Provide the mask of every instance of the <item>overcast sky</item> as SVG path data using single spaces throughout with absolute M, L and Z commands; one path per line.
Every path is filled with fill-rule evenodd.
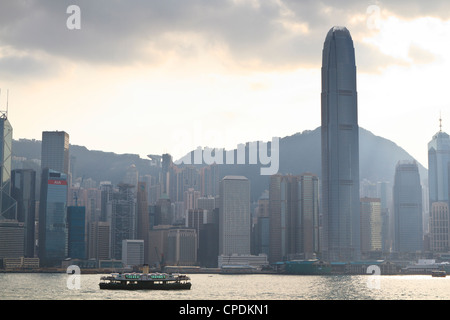
M 439 115 L 442 114 L 444 131 L 450 132 L 450 105 L 448 75 L 450 71 L 450 1 L 387 1 L 211 0 L 69 0 L 1 0 L 0 9 L 0 109 L 6 109 L 6 90 L 9 90 L 9 118 L 14 129 L 14 138 L 41 139 L 42 131 L 63 130 L 69 133 L 71 144 L 84 145 L 89 149 L 141 155 L 171 153 L 176 159 L 198 146 L 236 148 L 238 143 L 282 137 L 317 128 L 320 124 L 321 63 L 323 42 L 329 29 L 336 25 L 348 27 L 354 41 L 357 69 L 359 125 L 377 135 L 394 141 L 427 167 L 427 144 L 439 128 Z M 80 29 L 69 29 L 67 23 L 77 21 L 73 11 L 66 13 L 70 4 L 80 7 Z

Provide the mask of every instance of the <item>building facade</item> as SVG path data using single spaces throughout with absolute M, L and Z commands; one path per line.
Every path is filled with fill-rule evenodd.
M 300 233 L 297 237 L 297 250 L 304 254 L 304 258 L 307 259 L 314 258 L 320 249 L 320 234 L 319 229 L 320 225 L 319 220 L 319 180 L 316 175 L 309 173 L 304 173 L 299 178 L 299 185 L 298 189 L 300 202 L 299 207 L 299 213 L 300 219 L 296 222 L 297 228 Z
M 12 171 L 11 182 L 12 182 L 11 189 L 11 194 L 17 203 L 17 221 L 24 223 L 24 256 L 28 258 L 33 258 L 35 253 L 35 224 L 36 202 L 35 195 L 36 185 L 36 171 L 29 169 L 17 169 Z
M 144 263 L 144 240 L 134 240 L 127 239 L 122 241 L 122 262 L 124 266 L 142 266 Z
M 355 56 L 352 38 L 346 27 L 334 27 L 329 30 L 324 43 L 322 66 L 321 120 L 322 172 L 322 202 L 324 241 L 322 248 L 322 253 L 324 258 L 331 261 L 340 261 L 357 260 L 360 256 L 360 228 L 359 163 L 359 134 L 357 102 Z
M 197 240 L 197 233 L 195 229 L 191 228 L 172 228 L 168 231 L 167 238 L 167 259 L 166 261 L 168 265 L 172 265 L 187 266 L 197 265 L 197 255 L 198 251 Z
M 449 209 L 448 202 L 433 202 L 431 206 L 430 215 L 430 228 L 429 232 L 430 246 L 430 250 L 434 252 L 447 252 L 450 250 L 449 235 L 450 230 Z
M 367 254 L 376 251 L 381 252 L 382 248 L 382 229 L 381 202 L 379 198 L 371 198 L 365 197 L 361 199 L 361 252 Z
M 248 178 L 241 176 L 226 176 L 220 181 L 219 230 L 219 255 L 223 254 L 227 255 L 232 254 L 250 254 L 251 224 L 250 201 L 250 184 Z
M 83 206 L 68 206 L 67 209 L 68 235 L 68 256 L 72 259 L 86 259 L 87 257 L 86 251 L 87 251 L 86 223 L 86 208 Z
M 111 218 L 110 222 L 111 228 L 111 258 L 118 260 L 122 259 L 122 241 L 128 239 L 132 240 L 137 238 L 137 223 L 136 206 L 135 187 L 128 184 L 119 184 L 117 191 L 113 192 L 111 208 Z
M 38 243 L 39 253 L 39 257 L 42 265 L 47 266 L 52 266 L 59 265 L 61 261 L 67 257 L 68 253 L 68 237 L 67 214 L 67 174 L 46 168 L 42 171 L 39 211 L 39 238 Z
M 288 256 L 299 252 L 298 244 L 304 242 L 300 238 L 300 227 L 301 221 L 299 207 L 299 176 L 277 174 L 270 177 L 269 196 L 269 227 L 270 231 L 269 262 L 276 262 L 288 259 Z
M 393 191 L 394 211 L 394 251 L 400 253 L 414 253 L 423 250 L 422 208 L 422 188 L 420 182 L 420 178 L 417 163 L 414 161 L 400 161 L 396 167 Z
M 43 131 L 42 134 L 41 157 L 41 168 L 43 169 L 48 168 L 65 174 L 69 174 L 69 136 L 67 132 L 61 131 Z
M 12 143 L 13 129 L 7 117 L 6 113 L 1 113 L 0 116 L 0 218 L 3 219 L 17 220 L 16 201 L 11 196 L 11 171 L 12 167 L 11 163 L 12 157 Z
M 448 167 L 450 159 L 450 136 L 444 132 L 440 131 L 434 135 L 432 139 L 428 144 L 428 174 L 429 196 L 430 208 L 433 202 L 448 202 L 449 192 L 448 184 L 449 182 Z

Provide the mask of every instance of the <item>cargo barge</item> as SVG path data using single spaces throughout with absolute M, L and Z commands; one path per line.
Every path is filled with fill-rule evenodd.
M 189 290 L 191 286 L 190 278 L 188 276 L 181 274 L 157 273 L 113 273 L 110 275 L 101 277 L 99 285 L 100 289 L 117 290 Z

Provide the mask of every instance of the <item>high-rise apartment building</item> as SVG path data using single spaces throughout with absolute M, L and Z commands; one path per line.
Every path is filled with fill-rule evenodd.
M 360 230 L 359 161 L 359 135 L 356 82 L 356 74 L 355 55 L 352 38 L 346 27 L 334 27 L 329 30 L 324 43 L 322 66 L 321 120 L 322 152 L 322 202 L 324 241 L 322 248 L 324 258 L 333 261 L 344 261 L 360 259 Z
M 394 211 L 394 251 L 400 253 L 413 253 L 423 250 L 422 208 L 422 189 L 420 181 L 420 177 L 418 167 L 416 161 L 400 161 L 396 167 L 393 191 Z
M 46 168 L 42 171 L 39 210 L 39 238 L 38 242 L 39 252 L 39 257 L 42 265 L 47 266 L 57 266 L 67 257 L 68 251 L 68 237 L 67 214 L 67 193 L 68 189 L 67 182 L 67 174 Z
M 43 131 L 42 134 L 41 157 L 41 168 L 43 169 L 48 168 L 65 174 L 69 174 L 69 136 L 66 132 L 62 131 Z
M 226 176 L 220 181 L 219 230 L 219 255 L 244 254 L 250 254 L 250 237 L 251 225 L 250 202 L 250 184 L 248 179 L 243 176 Z

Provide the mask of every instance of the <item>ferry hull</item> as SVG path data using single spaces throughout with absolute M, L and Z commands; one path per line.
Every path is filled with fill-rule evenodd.
M 99 283 L 100 289 L 113 290 L 189 290 L 191 287 L 191 283 L 171 283 L 155 284 L 150 282 L 128 283 L 122 282 L 124 283 Z

